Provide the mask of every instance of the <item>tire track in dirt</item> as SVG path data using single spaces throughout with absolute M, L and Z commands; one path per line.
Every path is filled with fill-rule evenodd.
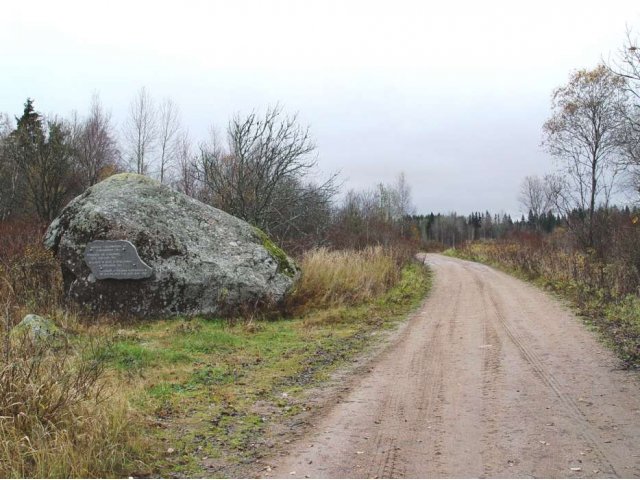
M 544 364 L 534 350 L 529 347 L 528 343 L 506 319 L 502 313 L 494 296 L 490 292 L 488 297 L 493 307 L 496 317 L 513 343 L 517 346 L 523 358 L 528 362 L 535 373 L 555 394 L 578 425 L 581 431 L 580 433 L 589 442 L 591 447 L 596 453 L 602 463 L 606 464 L 608 471 L 604 472 L 614 476 L 619 477 L 614 467 L 598 446 L 599 442 L 593 432 L 593 428 L 578 405 L 569 395 L 565 394 L 557 379 L 545 368 Z
M 424 305 L 380 355 L 372 361 L 368 374 L 352 380 L 342 401 L 326 409 L 311 430 L 284 454 L 265 461 L 272 469 L 262 475 L 287 478 L 402 477 L 640 477 L 640 462 L 637 447 L 640 436 L 640 385 L 636 374 L 614 370 L 616 361 L 566 308 L 536 288 L 482 265 L 430 254 L 425 257 L 435 274 L 433 289 Z
M 458 300 L 463 285 L 459 284 L 455 288 L 452 297 L 454 301 L 452 310 L 446 319 L 437 319 L 433 326 L 434 335 L 426 340 L 425 348 L 431 353 L 425 356 L 421 350 L 412 355 L 408 370 L 415 373 L 417 377 L 429 378 L 427 382 L 420 382 L 417 398 L 417 409 L 422 418 L 432 418 L 435 423 L 430 428 L 438 428 L 438 422 L 441 418 L 438 409 L 442 395 L 442 385 L 444 373 L 443 366 L 443 338 L 446 324 L 450 326 L 448 336 L 452 335 L 454 322 L 458 309 Z M 393 393 L 388 401 L 384 401 L 375 424 L 382 426 L 377 431 L 375 442 L 375 452 L 369 468 L 365 470 L 365 476 L 371 478 L 395 478 L 402 477 L 406 474 L 400 455 L 400 449 L 397 439 L 407 430 L 416 429 L 417 423 L 413 422 L 409 425 L 402 401 L 406 395 L 404 391 L 398 390 Z M 394 418 L 404 418 L 404 424 L 396 422 L 389 424 L 386 421 L 389 411 L 394 411 Z M 436 439 L 432 447 L 435 453 L 441 449 L 440 441 Z

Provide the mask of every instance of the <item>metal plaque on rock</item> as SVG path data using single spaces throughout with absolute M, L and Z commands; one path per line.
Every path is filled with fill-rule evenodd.
M 139 257 L 136 247 L 131 242 L 124 240 L 97 240 L 89 243 L 86 248 L 84 257 L 86 263 L 97 280 L 109 279 L 142 279 L 150 277 L 153 273 L 153 269 L 143 261 Z

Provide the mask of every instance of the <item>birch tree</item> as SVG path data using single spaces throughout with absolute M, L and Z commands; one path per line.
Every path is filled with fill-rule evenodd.
M 171 99 L 167 98 L 160 105 L 158 109 L 158 156 L 159 178 L 161 183 L 165 183 L 167 179 L 167 175 L 174 166 L 176 155 L 177 138 L 180 130 L 180 126 L 179 111 L 177 106 Z
M 145 175 L 149 173 L 151 158 L 158 136 L 158 132 L 156 116 L 156 109 L 149 93 L 146 87 L 142 87 L 137 93 L 131 102 L 129 108 L 129 114 L 124 127 L 124 136 L 126 144 L 127 154 L 130 169 L 136 173 Z
M 543 127 L 544 137 L 543 144 L 558 161 L 566 182 L 567 189 L 564 196 L 566 202 L 564 206 L 565 210 L 575 209 L 584 212 L 587 224 L 586 238 L 582 239 L 586 246 L 593 246 L 594 214 L 598 205 L 607 206 L 616 185 L 616 178 L 620 170 L 619 163 L 622 153 L 622 137 L 625 125 L 623 112 L 626 108 L 627 96 L 624 89 L 625 83 L 624 79 L 611 73 L 603 64 L 592 70 L 578 70 L 571 75 L 568 84 L 554 91 L 552 103 L 553 114 Z

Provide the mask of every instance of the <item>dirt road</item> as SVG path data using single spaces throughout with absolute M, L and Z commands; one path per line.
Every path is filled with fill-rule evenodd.
M 264 476 L 291 478 L 325 477 L 640 477 L 640 384 L 635 373 L 618 370 L 616 360 L 572 314 L 556 300 L 532 286 L 483 265 L 430 254 L 424 258 L 435 272 L 433 289 L 427 302 L 387 349 L 372 363 L 370 373 L 354 381 L 347 395 L 316 422 L 316 428 L 290 447 L 288 456 L 273 459 L 273 469 Z

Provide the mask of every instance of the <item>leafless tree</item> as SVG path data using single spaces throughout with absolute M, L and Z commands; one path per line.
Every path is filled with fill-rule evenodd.
M 144 86 L 138 92 L 130 104 L 129 110 L 129 114 L 124 127 L 124 134 L 130 168 L 138 174 L 147 174 L 149 170 L 152 152 L 155 147 L 158 136 L 158 131 L 156 117 L 156 110 L 149 93 Z
M 342 248 L 359 248 L 373 244 L 382 244 L 387 245 L 404 237 L 411 231 L 407 228 L 411 221 L 406 217 L 413 213 L 410 188 L 404 174 L 400 173 L 394 184 L 379 183 L 375 188 L 361 191 L 348 191 L 341 205 L 335 210 L 331 237 L 334 244 Z
M 187 131 L 182 131 L 177 134 L 174 144 L 174 149 L 176 158 L 177 174 L 174 187 L 179 191 L 190 196 L 195 197 L 197 193 L 197 189 L 198 181 L 197 177 L 198 173 L 196 168 L 194 154 L 192 151 L 192 145 L 191 140 Z
M 395 195 L 396 214 L 400 220 L 401 228 L 401 235 L 404 235 L 404 220 L 406 216 L 411 215 L 415 212 L 415 208 L 412 202 L 411 187 L 407 182 L 405 173 L 401 172 L 397 177 L 393 190 Z
M 405 173 L 401 172 L 398 176 L 396 180 L 396 190 L 398 193 L 398 202 L 402 215 L 412 215 L 415 211 L 415 206 L 413 205 L 412 198 L 411 187 L 407 182 Z
M 270 232 L 292 221 L 292 217 L 301 214 L 291 212 L 284 214 L 282 198 L 290 205 L 302 200 L 302 196 L 310 195 L 309 184 L 303 181 L 317 164 L 317 159 L 312 155 L 315 149 L 307 128 L 299 127 L 296 116 L 284 116 L 281 108 L 277 106 L 267 110 L 263 117 L 254 112 L 245 117 L 235 116 L 229 124 L 227 132 L 228 149 L 223 148 L 218 138 L 214 136 L 209 144 L 202 145 L 198 165 L 200 177 L 211 197 L 211 203 L 224 210 Z M 333 196 L 335 176 L 311 188 L 316 195 Z
M 301 178 L 290 177 L 283 181 L 274 194 L 272 212 L 268 218 L 265 228 L 279 243 L 289 251 L 296 253 L 322 244 L 331 219 L 331 208 L 334 191 L 325 187 L 321 189 L 317 183 L 310 181 L 306 182 Z
M 387 236 L 390 224 L 389 211 L 385 209 L 384 192 L 384 185 L 380 184 L 376 188 L 359 191 L 351 190 L 346 193 L 342 204 L 335 213 L 333 238 L 333 243 L 342 248 L 361 248 L 365 246 L 384 242 L 384 237 Z
M 640 100 L 640 44 L 638 39 L 631 29 L 627 29 L 625 42 L 618 52 L 614 60 L 606 63 L 606 68 L 612 73 L 617 76 L 624 78 L 626 81 L 624 86 L 627 91 Z
M 578 209 L 586 213 L 588 223 L 586 243 L 590 247 L 593 243 L 593 222 L 595 209 L 600 204 L 607 206 L 614 188 L 616 179 L 619 172 L 619 161 L 622 154 L 622 133 L 624 129 L 624 117 L 619 113 L 626 108 L 627 97 L 624 89 L 625 83 L 624 79 L 611 73 L 605 66 L 601 65 L 592 70 L 580 70 L 573 73 L 567 85 L 559 88 L 554 92 L 552 104 L 554 114 L 543 126 L 544 138 L 543 143 L 551 154 L 558 159 L 569 191 L 563 192 L 571 208 Z
M 619 113 L 624 119 L 623 143 L 624 149 L 623 164 L 629 174 L 630 184 L 636 191 L 640 191 L 640 45 L 638 37 L 633 33 L 631 29 L 627 29 L 625 42 L 618 52 L 614 60 L 607 63 L 607 67 L 610 72 L 623 80 L 623 86 L 629 97 L 628 106 Z
M 177 137 L 180 130 L 180 118 L 178 107 L 171 99 L 167 98 L 160 105 L 158 111 L 158 138 L 159 160 L 159 178 L 161 183 L 165 183 L 168 171 L 173 167 L 176 155 Z
M 72 131 L 75 167 L 80 185 L 83 190 L 97 183 L 118 170 L 120 161 L 120 154 L 114 129 L 111 122 L 111 114 L 105 111 L 97 94 L 93 94 L 89 114 L 87 119 L 74 121 Z
M 518 199 L 522 206 L 524 207 L 525 213 L 530 211 L 536 218 L 544 213 L 548 213 L 554 206 L 551 190 L 547 177 L 544 178 L 534 175 L 525 177 L 522 182 Z

